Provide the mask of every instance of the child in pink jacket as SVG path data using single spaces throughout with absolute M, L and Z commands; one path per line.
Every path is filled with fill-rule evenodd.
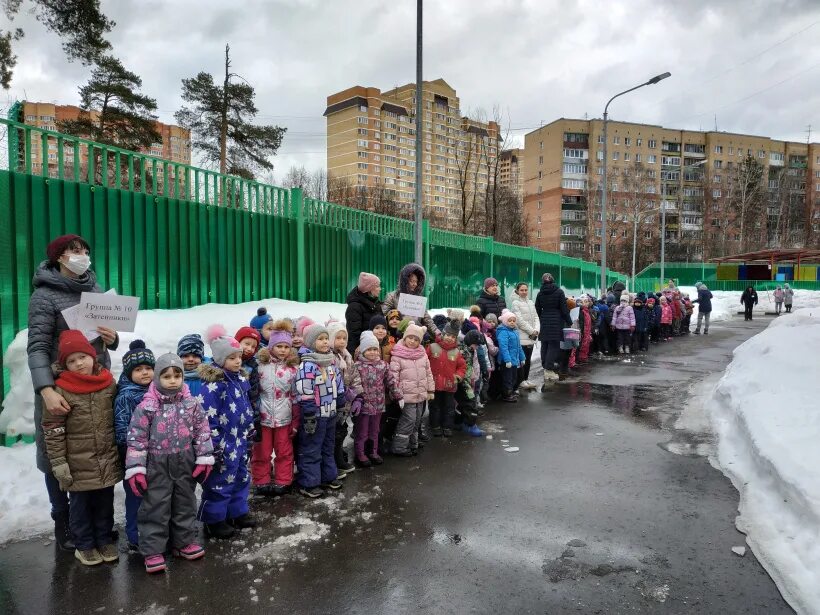
M 434 398 L 435 384 L 428 356 L 421 344 L 427 329 L 410 322 L 402 339 L 393 348 L 390 366 L 390 371 L 403 394 L 404 404 L 392 442 L 392 451 L 394 455 L 409 457 L 417 454 L 419 446 L 418 435 L 427 400 Z
M 671 330 L 674 314 L 672 305 L 668 301 L 666 296 L 661 296 L 660 300 L 661 306 L 661 315 L 660 324 L 661 330 L 660 337 L 663 341 L 667 341 L 671 339 Z

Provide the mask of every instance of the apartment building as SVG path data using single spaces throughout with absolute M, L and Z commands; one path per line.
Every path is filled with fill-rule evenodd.
M 499 185 L 507 188 L 516 194 L 519 199 L 523 199 L 524 189 L 524 172 L 523 168 L 524 158 L 524 148 L 514 148 L 507 150 L 503 150 L 500 155 L 499 160 Z
M 415 84 L 407 84 L 385 92 L 373 87 L 355 86 L 328 96 L 325 114 L 327 125 L 327 163 L 329 183 L 342 181 L 358 189 L 384 191 L 394 200 L 399 210 L 411 211 L 415 201 L 415 178 L 416 168 L 415 147 L 416 115 Z M 462 115 L 459 99 L 455 90 L 442 79 L 423 82 L 423 113 L 422 134 L 423 141 L 422 180 L 424 213 L 438 226 L 461 231 L 461 211 L 464 193 L 470 203 L 472 194 L 484 194 L 488 180 L 488 170 L 498 155 L 499 126 L 494 121 L 482 122 Z
M 189 165 L 191 164 L 191 146 L 190 131 L 179 126 L 167 124 L 157 121 L 154 128 L 161 135 L 161 140 L 144 149 L 142 153 Z M 46 130 L 59 131 L 58 122 L 77 119 L 82 111 L 79 107 L 71 105 L 57 105 L 50 103 L 26 102 L 20 106 L 19 117 L 17 121 Z M 41 168 L 43 153 L 41 149 L 42 145 L 36 137 L 31 145 L 33 171 L 38 172 Z M 49 165 L 56 166 L 57 158 L 57 143 L 52 139 L 48 146 Z M 65 148 L 64 155 L 66 164 L 73 164 L 73 148 Z M 81 149 L 81 165 L 87 165 L 87 150 Z M 93 117 L 97 112 L 91 112 Z M 159 168 L 158 173 L 163 171 Z
M 608 122 L 608 250 L 628 244 L 631 250 L 633 234 L 640 233 L 636 241 L 657 258 L 662 207 L 666 215 L 665 232 L 668 254 L 696 260 L 740 250 L 741 244 L 782 244 L 790 232 L 794 242 L 815 242 L 820 233 L 820 144 L 779 141 L 768 137 L 710 131 L 687 131 L 636 123 Z M 530 223 L 532 245 L 541 249 L 557 251 L 570 255 L 596 258 L 601 250 L 601 194 L 603 186 L 603 121 L 561 118 L 525 135 L 525 209 Z M 769 192 L 766 210 L 750 228 L 740 228 L 739 217 L 728 205 L 732 190 L 736 191 L 739 168 L 749 156 L 761 164 Z M 785 208 L 798 213 L 794 228 L 783 230 Z

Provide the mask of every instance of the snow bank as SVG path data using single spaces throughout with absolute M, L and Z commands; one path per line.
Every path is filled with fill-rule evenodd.
M 719 438 L 717 458 L 713 460 L 731 480 L 740 493 L 737 527 L 747 535 L 747 541 L 793 607 L 800 612 L 820 613 L 820 476 L 820 407 L 817 403 L 817 376 L 820 372 L 820 310 L 797 298 L 798 312 L 774 320 L 768 328 L 734 350 L 734 357 L 708 403 L 714 429 Z

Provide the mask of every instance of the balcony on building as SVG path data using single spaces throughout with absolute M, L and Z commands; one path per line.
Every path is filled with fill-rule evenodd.
M 589 135 L 586 133 L 581 133 L 565 132 L 563 136 L 563 145 L 565 149 L 589 149 Z
M 667 153 L 674 153 L 681 154 L 681 143 L 665 142 L 665 140 L 662 144 L 662 152 Z
M 663 200 L 661 202 L 661 207 L 668 212 L 671 211 L 677 211 L 677 201 Z
M 701 158 L 705 157 L 705 145 L 699 144 L 690 144 L 688 143 L 684 145 L 684 155 L 689 156 Z
M 795 155 L 789 156 L 789 168 L 794 169 L 807 169 L 807 156 Z
M 566 209 L 562 208 L 561 213 L 561 222 L 574 221 L 586 222 L 587 216 L 586 211 L 582 210 L 574 209 Z
M 586 197 L 583 195 L 573 195 L 563 194 L 561 200 L 562 209 L 582 209 L 586 208 Z

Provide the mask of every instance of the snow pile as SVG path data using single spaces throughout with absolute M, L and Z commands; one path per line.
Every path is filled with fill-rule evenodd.
M 708 403 L 714 429 L 719 439 L 716 462 L 741 493 L 737 528 L 747 534 L 747 541 L 794 608 L 801 612 L 820 613 L 820 543 L 817 539 L 820 528 L 820 450 L 820 407 L 817 403 L 816 377 L 820 370 L 820 309 L 804 307 L 794 314 L 774 320 L 766 330 L 745 342 L 734 351 L 734 357 Z
M 713 295 L 712 303 L 713 309 L 711 317 L 711 322 L 728 320 L 734 317 L 744 309 L 740 301 L 742 291 L 712 291 Z M 820 291 L 795 290 L 793 306 L 793 311 L 806 308 L 820 308 Z M 775 313 L 775 305 L 773 292 L 759 290 L 758 295 L 759 304 L 754 307 L 753 314 L 761 316 L 765 313 Z M 682 291 L 688 293 L 692 300 L 697 299 L 697 290 L 693 287 L 680 287 Z M 696 319 L 697 309 L 697 303 L 696 307 L 694 319 Z
M 44 532 L 54 527 L 50 515 L 50 505 L 42 473 L 37 469 L 35 459 L 35 446 L 31 444 L 19 444 L 12 447 L 0 447 L 0 544 L 13 539 L 26 538 Z

